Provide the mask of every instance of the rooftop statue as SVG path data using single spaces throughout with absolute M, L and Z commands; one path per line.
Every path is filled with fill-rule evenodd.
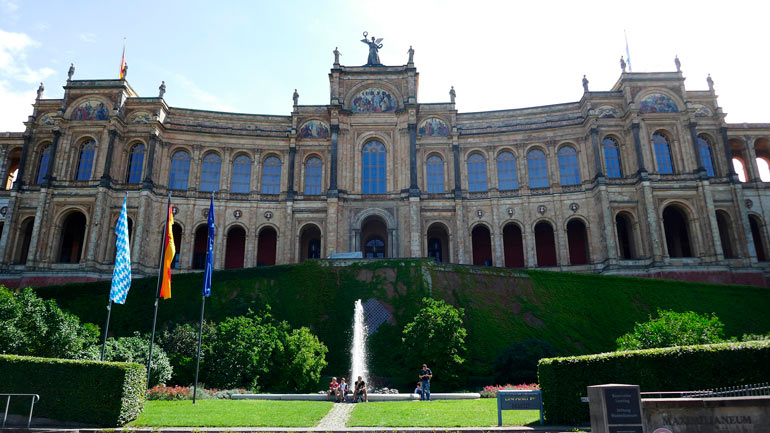
M 364 31 L 363 33 L 364 39 L 360 40 L 369 46 L 369 51 L 368 60 L 366 66 L 382 65 L 379 58 L 378 51 L 382 46 L 381 41 L 385 38 L 380 38 L 375 40 L 375 37 L 371 37 L 371 41 L 367 41 L 368 32 Z

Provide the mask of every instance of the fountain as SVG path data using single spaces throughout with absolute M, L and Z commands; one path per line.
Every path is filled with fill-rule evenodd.
M 353 334 L 353 339 L 351 347 L 351 369 L 350 382 L 352 386 L 360 375 L 366 381 L 368 372 L 366 362 L 366 342 L 367 332 L 363 305 L 359 298 L 355 303 L 354 311 Z

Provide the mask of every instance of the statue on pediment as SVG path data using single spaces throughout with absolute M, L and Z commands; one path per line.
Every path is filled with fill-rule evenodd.
M 375 38 L 373 35 L 370 42 L 367 38 L 369 33 L 365 31 L 363 33 L 364 39 L 360 40 L 369 46 L 369 51 L 368 60 L 366 66 L 382 65 L 379 58 L 378 51 L 384 45 L 380 42 L 385 38 L 379 38 L 375 40 Z

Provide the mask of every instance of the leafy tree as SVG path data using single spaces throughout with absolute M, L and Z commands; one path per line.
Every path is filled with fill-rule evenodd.
M 463 325 L 464 309 L 451 306 L 443 301 L 430 298 L 422 298 L 422 307 L 413 320 L 404 327 L 402 334 L 403 347 L 405 351 L 403 355 L 408 364 L 414 371 L 414 378 L 416 382 L 418 370 L 423 363 L 428 365 L 431 369 L 437 382 L 449 388 L 455 388 L 462 385 L 463 367 L 465 360 L 465 339 L 467 332 Z
M 95 358 L 97 353 L 92 346 L 98 342 L 99 330 L 98 326 L 91 324 L 81 324 L 77 317 L 60 309 L 54 300 L 44 300 L 36 296 L 31 288 L 26 288 L 16 294 L 0 285 L 0 353 L 44 357 L 77 359 L 82 358 Z
M 537 364 L 540 359 L 556 356 L 558 354 L 554 347 L 548 342 L 532 338 L 527 340 L 514 343 L 504 350 L 497 358 L 495 362 L 495 379 L 496 383 L 501 385 L 508 384 L 537 383 Z
M 633 331 L 620 337 L 616 341 L 619 350 L 630 350 L 665 347 L 717 343 L 724 341 L 724 325 L 715 314 L 699 314 L 691 311 L 680 313 L 669 310 L 657 309 L 657 318 L 650 317 L 649 321 L 642 323 L 636 323 Z
M 116 362 L 131 362 L 146 365 L 148 359 L 150 335 L 141 335 L 136 331 L 133 336 L 129 337 L 113 338 L 108 338 L 106 344 L 104 360 Z M 159 385 L 164 385 L 171 378 L 173 370 L 170 364 L 169 359 L 166 353 L 160 345 L 154 345 L 152 353 L 152 364 L 151 364 L 149 385 L 152 387 Z
M 173 375 L 169 382 L 172 385 L 180 385 L 184 386 L 192 384 L 194 380 L 198 340 L 198 326 L 193 326 L 189 324 L 181 324 L 176 326 L 171 330 L 164 331 L 161 337 L 160 345 L 168 355 L 169 361 L 173 369 Z M 203 337 L 204 341 L 211 340 L 214 330 L 212 323 L 204 321 L 203 332 Z M 206 351 L 202 346 L 201 353 L 201 370 L 204 370 L 203 366 L 206 360 Z
M 328 350 L 324 344 L 305 327 L 289 331 L 287 322 L 281 322 L 279 337 L 281 344 L 271 363 L 271 380 L 269 384 L 272 389 L 285 391 L 304 392 L 312 391 L 317 385 L 320 380 L 321 372 L 327 364 L 325 357 Z

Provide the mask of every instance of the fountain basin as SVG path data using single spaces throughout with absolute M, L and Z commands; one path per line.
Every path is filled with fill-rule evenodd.
M 272 400 L 317 401 L 323 401 L 327 400 L 326 394 L 233 394 L 232 399 Z M 417 394 L 368 394 L 369 402 L 392 401 L 407 401 L 420 399 Z M 480 393 L 431 393 L 431 400 L 455 400 L 480 399 Z M 352 394 L 346 395 L 346 401 L 352 401 Z

